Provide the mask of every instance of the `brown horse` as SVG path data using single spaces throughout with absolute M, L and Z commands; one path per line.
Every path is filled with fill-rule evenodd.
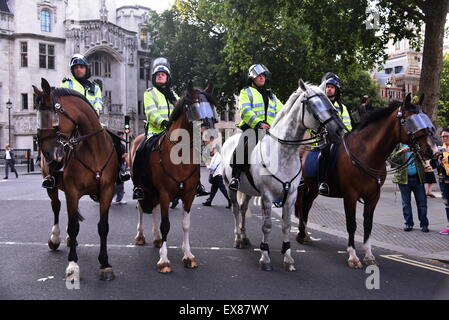
M 145 244 L 143 221 L 143 213 L 152 214 L 154 242 L 155 247 L 160 248 L 160 259 L 157 264 L 157 270 L 162 273 L 168 273 L 172 271 L 167 255 L 167 236 L 170 228 L 169 213 L 169 204 L 176 197 L 183 201 L 183 220 L 182 224 L 183 236 L 182 248 L 184 252 L 183 263 L 186 268 L 195 268 L 199 265 L 190 250 L 189 236 L 190 224 L 190 214 L 191 206 L 195 197 L 197 185 L 200 181 L 200 168 L 199 161 L 195 161 L 194 150 L 200 144 L 200 138 L 194 147 L 194 127 L 192 121 L 202 121 L 207 128 L 213 128 L 214 113 L 212 106 L 216 104 L 211 96 L 212 86 L 208 85 L 204 92 L 194 89 L 190 81 L 186 93 L 176 104 L 173 112 L 170 116 L 171 126 L 159 136 L 156 149 L 151 152 L 145 172 L 136 174 L 142 174 L 142 181 L 144 181 L 144 200 L 138 200 L 138 223 L 137 228 L 138 232 L 135 239 L 137 245 Z M 140 135 L 133 142 L 130 154 L 130 162 L 131 168 L 138 147 L 145 140 L 144 135 Z M 160 233 L 157 227 L 157 209 L 161 213 Z
M 374 211 L 380 196 L 380 189 L 386 179 L 386 160 L 399 142 L 410 145 L 420 159 L 432 159 L 434 152 L 438 152 L 433 139 L 434 129 L 428 117 L 419 109 L 423 99 L 422 95 L 418 105 L 412 104 L 410 93 L 403 102 L 393 101 L 388 108 L 383 108 L 375 111 L 365 118 L 358 129 L 345 137 L 338 150 L 336 163 L 334 169 L 328 169 L 328 181 L 331 191 L 330 197 L 343 198 L 346 218 L 346 224 L 349 237 L 347 250 L 349 254 L 348 265 L 352 268 L 361 268 L 362 264 L 356 254 L 354 243 L 354 237 L 356 229 L 356 204 L 359 199 L 363 199 L 364 205 L 364 247 L 365 253 L 364 262 L 368 265 L 377 263 L 371 251 L 370 235 L 372 228 Z M 295 206 L 295 214 L 299 219 L 299 231 L 296 238 L 299 243 L 310 241 L 306 228 L 309 212 L 314 201 L 318 194 L 318 187 L 317 178 L 307 174 L 306 168 L 303 176 L 306 183 L 298 189 L 298 195 Z M 308 154 L 302 158 L 305 163 Z M 427 126 L 421 124 L 426 122 Z
M 58 197 L 58 189 L 65 193 L 68 215 L 67 244 L 70 248 L 68 259 L 69 264 L 66 270 L 66 280 L 72 282 L 79 282 L 79 266 L 77 265 L 76 240 L 79 230 L 79 222 L 83 220 L 78 209 L 79 199 L 85 195 L 94 195 L 98 197 L 100 206 L 100 220 L 98 224 L 98 231 L 101 241 L 99 258 L 100 266 L 100 280 L 112 280 L 114 276 L 112 268 L 108 261 L 107 248 L 107 237 L 109 229 L 108 216 L 110 206 L 114 192 L 114 185 L 117 177 L 118 161 L 111 137 L 102 127 L 95 111 L 84 96 L 73 90 L 61 88 L 52 89 L 46 80 L 42 79 L 42 91 L 33 86 L 35 92 L 38 96 L 40 101 L 38 109 L 38 141 L 41 154 L 41 164 L 43 176 L 48 175 L 51 167 L 53 172 L 64 166 L 64 171 L 59 173 L 57 181 L 57 189 L 47 189 L 54 215 L 54 224 L 48 245 L 53 250 L 57 250 L 61 242 L 59 224 L 59 214 L 61 203 Z

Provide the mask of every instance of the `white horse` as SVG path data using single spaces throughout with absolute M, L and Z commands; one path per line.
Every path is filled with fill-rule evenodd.
M 272 228 L 271 213 L 272 202 L 282 207 L 282 227 L 283 237 L 282 252 L 284 256 L 284 265 L 287 271 L 295 271 L 294 260 L 291 255 L 290 242 L 291 214 L 294 210 L 294 205 L 301 176 L 301 164 L 299 150 L 300 144 L 305 144 L 306 140 L 302 140 L 307 128 L 324 134 L 328 141 L 336 142 L 340 141 L 344 133 L 344 125 L 340 119 L 333 110 L 332 104 L 323 91 L 324 85 L 320 87 L 307 84 L 300 80 L 298 89 L 290 97 L 283 108 L 277 115 L 268 133 L 257 144 L 250 154 L 250 172 L 253 178 L 255 189 L 244 172 L 240 175 L 239 192 L 229 190 L 229 194 L 233 204 L 232 208 L 235 220 L 235 248 L 243 248 L 250 244 L 245 232 L 245 214 L 252 196 L 261 196 L 262 200 L 263 224 L 262 228 L 263 234 L 261 245 L 261 256 L 259 263 L 262 270 L 272 270 L 269 253 L 268 238 Z M 239 139 L 242 133 L 233 136 L 226 140 L 222 148 L 222 158 L 224 169 L 224 178 L 227 186 L 232 177 L 232 170 L 231 165 L 234 151 L 238 146 L 240 152 Z M 244 151 L 237 153 L 238 157 Z M 239 205 L 238 197 L 241 201 Z

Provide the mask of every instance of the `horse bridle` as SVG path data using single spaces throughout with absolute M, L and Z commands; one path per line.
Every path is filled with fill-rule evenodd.
M 95 171 L 86 164 L 76 155 L 75 148 L 80 142 L 88 139 L 104 131 L 103 127 L 95 132 L 81 136 L 79 136 L 79 127 L 77 122 L 65 111 L 58 98 L 52 92 L 50 95 L 51 99 L 54 103 L 53 107 L 48 106 L 40 107 L 41 110 L 52 110 L 68 119 L 74 126 L 74 127 L 69 137 L 59 131 L 60 129 L 59 125 L 52 129 L 57 131 L 55 133 L 45 137 L 40 137 L 40 128 L 38 131 L 38 141 L 39 149 L 42 142 L 51 139 L 56 139 L 56 142 L 62 145 L 65 151 L 71 152 L 68 156 L 67 163 L 71 160 L 70 154 L 73 154 L 73 157 L 81 163 L 85 168 L 94 173 L 97 181 L 101 178 L 101 175 L 103 171 L 107 166 L 111 158 L 115 148 L 112 148 L 106 162 L 100 171 Z M 48 162 L 47 155 L 44 152 L 44 156 Z

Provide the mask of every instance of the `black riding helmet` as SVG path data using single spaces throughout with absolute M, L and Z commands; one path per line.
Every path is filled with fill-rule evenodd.
M 70 68 L 72 75 L 76 78 L 75 74 L 74 73 L 74 66 L 77 65 L 82 65 L 86 66 L 86 74 L 84 78 L 84 79 L 88 80 L 91 76 L 90 66 L 87 59 L 86 59 L 84 55 L 78 54 L 74 54 L 70 61 Z

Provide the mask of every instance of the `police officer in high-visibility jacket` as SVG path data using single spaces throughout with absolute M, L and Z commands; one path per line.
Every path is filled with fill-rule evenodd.
M 351 131 L 352 129 L 351 119 L 347 107 L 341 102 L 341 81 L 339 77 L 331 72 L 327 72 L 322 79 L 326 81 L 325 93 L 332 103 L 335 111 L 342 121 L 348 131 Z M 319 193 L 326 196 L 330 194 L 330 190 L 328 185 L 326 182 L 327 180 L 328 162 L 330 155 L 330 146 L 326 146 L 321 152 L 319 160 Z
M 244 131 L 251 130 L 255 130 L 256 142 L 262 138 L 258 133 L 259 129 L 268 130 L 270 127 L 276 115 L 282 109 L 283 104 L 270 90 L 265 87 L 267 79 L 271 74 L 269 70 L 262 64 L 254 64 L 249 68 L 248 73 L 249 86 L 241 90 L 239 97 L 240 113 L 242 120 L 238 126 Z M 255 145 L 248 145 L 245 154 L 244 164 L 236 162 L 236 153 L 234 152 L 232 168 L 232 178 L 229 187 L 232 190 L 237 191 L 239 187 L 239 181 L 240 175 L 243 170 L 248 164 L 247 162 L 250 154 Z M 245 138 L 245 132 L 238 143 L 240 146 Z
M 89 81 L 90 76 L 91 78 L 91 73 L 88 61 L 83 55 L 79 54 L 75 54 L 71 59 L 70 64 L 70 69 L 73 76 L 72 78 L 65 78 L 61 83 L 60 87 L 72 89 L 84 95 L 94 108 L 98 115 L 99 115 L 103 108 L 103 104 L 102 95 L 101 89 L 97 83 Z

